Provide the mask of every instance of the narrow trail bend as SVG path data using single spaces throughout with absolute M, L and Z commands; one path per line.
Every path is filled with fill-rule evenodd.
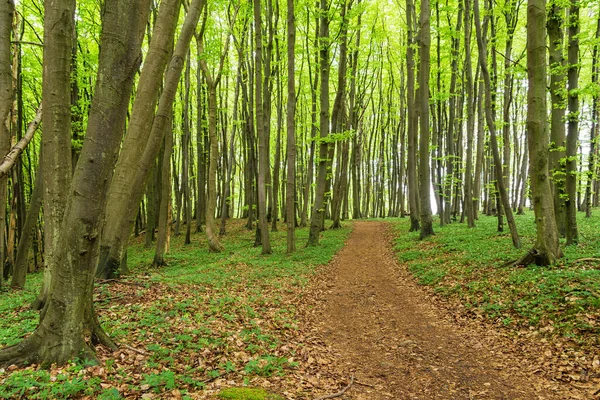
M 332 347 L 339 361 L 354 375 L 355 384 L 339 399 L 553 399 L 552 394 L 545 392 L 539 376 L 525 374 L 515 356 L 507 358 L 495 348 L 489 347 L 485 341 L 479 341 L 477 335 L 455 324 L 432 302 L 423 289 L 416 285 L 410 273 L 397 264 L 393 250 L 388 225 L 383 222 L 356 222 L 346 245 L 336 257 L 327 276 L 328 280 L 319 327 L 327 344 Z

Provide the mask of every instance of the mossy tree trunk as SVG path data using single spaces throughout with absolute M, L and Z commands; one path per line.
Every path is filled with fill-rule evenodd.
M 558 0 L 551 0 L 547 21 L 547 30 L 549 38 L 550 89 L 551 109 L 550 145 L 549 162 L 554 211 L 558 230 L 561 236 L 566 235 L 565 198 L 565 159 L 566 153 L 565 111 L 566 107 L 565 88 L 566 73 L 565 66 L 565 59 L 563 54 L 564 44 L 564 8 L 560 6 Z
M 307 246 L 315 246 L 319 244 L 319 238 L 325 214 L 325 187 L 326 187 L 329 146 L 327 139 L 329 132 L 329 77 L 330 73 L 329 52 L 329 19 L 328 15 L 329 3 L 327 0 L 320 0 L 319 39 L 319 65 L 321 86 L 320 87 L 320 104 L 319 127 L 320 132 L 319 141 L 319 160 L 314 202 L 311 217 L 309 236 Z
M 96 342 L 115 347 L 100 327 L 93 308 L 92 297 L 93 281 L 99 253 L 99 234 L 106 207 L 106 194 L 109 178 L 113 170 L 123 132 L 134 76 L 139 66 L 143 31 L 148 18 L 149 0 L 106 0 L 104 8 L 104 19 L 99 58 L 98 75 L 89 117 L 87 133 L 78 164 L 71 185 L 62 188 L 67 194 L 63 222 L 54 228 L 56 244 L 54 256 L 50 260 L 51 277 L 47 300 L 42 311 L 39 325 L 33 333 L 18 344 L 0 351 L 0 365 L 37 363 L 48 366 L 52 363 L 62 364 L 73 358 L 95 359 L 91 345 Z M 74 1 L 65 0 L 46 5 L 45 23 L 48 24 L 46 43 L 56 43 L 71 37 L 70 27 L 73 22 Z M 53 103 L 65 100 L 54 95 L 69 91 L 68 72 L 66 78 L 61 74 L 44 77 L 47 84 L 52 84 L 54 90 L 44 95 L 44 112 L 52 120 L 65 111 Z M 56 71 L 53 59 L 58 53 L 44 59 L 44 71 Z M 56 158 L 49 157 L 45 146 L 44 157 L 46 167 L 55 169 L 59 166 L 48 162 Z M 46 203 L 52 203 L 51 192 L 45 189 Z M 46 131 L 46 136 L 58 135 L 60 131 Z M 70 46 L 61 46 L 60 49 L 70 51 Z M 71 161 L 69 145 L 67 160 Z M 65 66 L 68 71 L 70 56 Z M 87 343 L 90 336 L 93 343 Z
M 518 263 L 523 264 L 535 263 L 539 265 L 550 265 L 563 255 L 559 247 L 558 232 L 555 217 L 551 191 L 548 160 L 549 156 L 549 138 L 547 124 L 546 81 L 547 77 L 546 68 L 546 4 L 545 0 L 528 0 L 527 15 L 527 65 L 528 69 L 527 120 L 527 131 L 531 181 L 531 192 L 536 224 L 536 241 L 533 249 L 528 252 Z

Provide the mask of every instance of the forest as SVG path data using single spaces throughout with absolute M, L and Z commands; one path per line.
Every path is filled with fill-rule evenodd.
M 0 14 L 0 216 L 0 398 L 219 398 L 223 399 L 556 398 L 600 398 L 600 231 L 600 3 L 592 0 L 122 0 L 2 0 Z

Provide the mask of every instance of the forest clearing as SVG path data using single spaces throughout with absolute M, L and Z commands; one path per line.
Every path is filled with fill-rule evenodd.
M 38 0 L 0 0 L 0 334 L 0 398 L 217 398 L 226 399 L 541 398 L 600 398 L 600 354 L 598 346 L 600 227 L 600 3 L 596 0 Z

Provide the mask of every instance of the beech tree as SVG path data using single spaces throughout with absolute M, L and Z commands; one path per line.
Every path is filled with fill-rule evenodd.
M 92 302 L 92 290 L 95 270 L 98 259 L 100 225 L 106 208 L 107 181 L 113 169 L 121 139 L 134 77 L 140 62 L 140 50 L 150 2 L 143 0 L 119 1 L 107 0 L 105 4 L 98 72 L 86 137 L 69 191 L 64 189 L 66 205 L 62 221 L 53 227 L 53 257 L 48 259 L 50 279 L 39 325 L 33 333 L 16 345 L 0 350 L 0 365 L 30 363 L 61 364 L 75 357 L 95 359 L 91 345 L 98 341 L 113 348 L 115 344 L 105 335 L 97 321 Z M 69 89 L 69 65 L 75 1 L 63 0 L 47 4 L 45 18 L 45 42 L 53 45 L 46 48 L 46 53 L 55 52 L 44 59 L 47 74 L 44 78 L 44 126 L 53 126 L 63 118 L 68 127 L 70 120 L 70 105 Z M 62 194 L 51 191 L 51 172 L 60 169 L 61 160 L 46 153 L 44 179 L 48 185 L 44 192 L 45 204 L 60 203 Z M 47 140 L 58 144 L 65 136 L 70 142 L 70 132 L 58 126 L 50 131 L 45 127 Z M 49 220 L 53 209 L 44 208 Z M 45 152 L 54 149 L 46 142 Z M 92 344 L 86 341 L 87 336 L 92 338 Z M 69 146 L 69 155 L 66 159 L 71 162 Z
M 527 13 L 527 65 L 528 69 L 527 120 L 527 131 L 530 165 L 532 200 L 535 215 L 536 227 L 536 241 L 534 247 L 517 263 L 522 264 L 529 264 L 534 262 L 539 265 L 550 265 L 563 255 L 559 247 L 558 233 L 552 201 L 548 161 L 549 147 L 549 138 L 546 117 L 547 110 L 546 97 L 546 42 L 545 38 L 546 16 L 545 0 L 528 0 Z

